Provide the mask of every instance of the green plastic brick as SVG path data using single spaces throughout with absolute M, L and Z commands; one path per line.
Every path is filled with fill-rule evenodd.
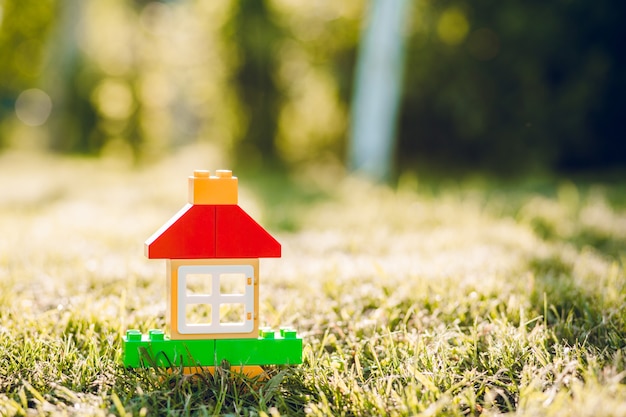
M 220 363 L 224 360 L 228 361 L 232 366 L 259 365 L 293 365 L 302 363 L 302 339 L 296 337 L 287 339 L 279 335 L 273 335 L 266 338 L 250 339 L 222 339 L 216 340 L 216 354 L 217 362 Z
M 137 340 L 137 336 L 135 331 L 129 330 L 123 340 L 124 351 L 123 354 L 123 362 L 125 366 L 133 368 L 146 367 L 197 366 L 213 366 L 215 358 L 215 340 L 171 340 L 165 337 L 161 330 L 151 330 L 148 335 L 142 335 L 141 340 Z
M 264 328 L 262 335 L 257 339 L 182 340 L 169 340 L 161 330 L 150 330 L 147 335 L 142 335 L 138 330 L 128 330 L 126 335 L 123 339 L 124 350 L 123 355 L 123 362 L 125 366 L 133 368 L 143 367 L 200 366 L 214 366 L 226 360 L 233 366 L 274 365 L 294 365 L 302 362 L 302 341 L 293 330 L 283 329 L 278 333 Z

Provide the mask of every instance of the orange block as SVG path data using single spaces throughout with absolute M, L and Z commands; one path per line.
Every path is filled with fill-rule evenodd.
M 217 170 L 215 176 L 211 176 L 209 171 L 203 170 L 195 170 L 194 175 L 189 177 L 188 184 L 188 199 L 190 204 L 199 205 L 236 205 L 238 202 L 238 179 L 232 175 L 232 171 L 228 170 Z

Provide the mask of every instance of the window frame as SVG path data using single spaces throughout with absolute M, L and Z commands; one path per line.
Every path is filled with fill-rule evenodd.
M 177 270 L 178 282 L 178 333 L 183 334 L 215 334 L 248 333 L 254 330 L 254 307 L 255 296 L 254 292 L 255 278 L 253 265 L 180 265 Z M 244 294 L 221 294 L 220 289 L 221 274 L 244 274 L 246 280 Z M 187 274 L 194 274 L 211 275 L 211 294 L 187 294 Z M 211 306 L 211 323 L 188 323 L 187 314 L 187 305 L 206 304 Z M 220 308 L 221 304 L 243 304 L 244 308 L 243 317 L 243 322 L 220 322 Z

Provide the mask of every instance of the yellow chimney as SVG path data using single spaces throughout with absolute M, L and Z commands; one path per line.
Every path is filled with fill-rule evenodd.
M 238 179 L 232 175 L 232 171 L 228 170 L 216 170 L 215 176 L 211 176 L 209 171 L 205 170 L 195 170 L 194 175 L 189 177 L 189 188 L 188 199 L 190 204 L 207 205 L 234 205 L 238 204 Z

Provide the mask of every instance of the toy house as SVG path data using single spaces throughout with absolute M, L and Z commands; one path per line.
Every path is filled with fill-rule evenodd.
M 293 330 L 284 328 L 277 332 L 270 329 L 259 329 L 259 257 L 281 257 L 281 246 L 271 235 L 238 206 L 238 180 L 231 171 L 219 170 L 212 177 L 208 171 L 196 170 L 188 183 L 188 203 L 145 242 L 145 255 L 150 259 L 166 259 L 167 285 L 166 315 L 169 338 L 162 330 L 154 329 L 144 336 L 137 330 L 128 330 L 124 339 L 124 364 L 129 367 L 154 366 L 210 367 L 228 362 L 233 368 L 276 364 L 276 365 L 301 363 L 302 341 Z

